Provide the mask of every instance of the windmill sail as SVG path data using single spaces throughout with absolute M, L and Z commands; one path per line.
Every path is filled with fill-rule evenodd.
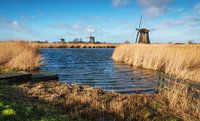
M 139 35 L 139 31 L 138 30 L 140 29 L 142 21 L 142 16 L 141 16 L 138 28 L 136 29 L 137 31 L 136 39 L 135 44 L 137 42 Z

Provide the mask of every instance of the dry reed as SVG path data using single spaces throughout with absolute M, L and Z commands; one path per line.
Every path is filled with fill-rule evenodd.
M 118 46 L 120 44 L 98 44 L 82 43 L 31 43 L 32 46 L 42 48 L 114 48 Z
M 124 45 L 121 45 L 116 48 L 112 56 L 115 61 L 124 62 L 127 64 L 139 67 L 156 70 L 162 71 L 171 75 L 173 75 L 179 78 L 197 82 L 200 82 L 200 45 L 196 44 L 197 45 L 190 45 L 182 44 L 184 45 L 163 44 L 128 44 Z
M 173 84 L 168 88 L 163 89 L 160 94 L 163 98 L 167 99 L 168 103 L 170 108 L 174 110 L 175 114 L 179 115 L 185 119 L 186 120 L 200 119 L 200 103 L 199 99 L 192 98 L 192 97 L 188 95 L 189 93 L 189 86 L 176 81 L 177 80 L 173 80 Z
M 0 66 L 4 68 L 14 69 L 21 70 L 29 71 L 37 69 L 40 66 L 41 62 L 41 57 L 37 48 L 33 47 L 31 47 L 29 43 L 21 41 L 18 42 L 16 41 L 12 42 L 0 42 Z
M 116 93 L 109 93 L 105 92 L 100 89 L 96 89 L 86 86 L 71 85 L 69 84 L 58 82 L 50 82 L 30 83 L 24 84 L 19 86 L 27 95 L 31 97 L 38 98 L 39 100 L 43 100 L 53 104 L 63 106 L 70 114 L 80 116 L 95 121 L 110 120 L 117 121 L 148 120 L 156 121 L 157 120 L 168 120 L 172 118 L 176 118 L 173 113 L 166 109 L 169 106 L 162 105 L 162 101 L 160 101 L 159 95 L 155 94 L 140 94 L 124 95 Z

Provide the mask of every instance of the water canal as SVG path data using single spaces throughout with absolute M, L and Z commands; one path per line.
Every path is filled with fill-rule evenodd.
M 114 49 L 78 49 L 56 48 L 50 48 L 46 49 L 40 49 L 41 53 L 44 59 L 44 63 L 41 67 L 41 70 L 56 73 L 60 76 L 59 77 L 60 81 L 73 84 L 87 85 L 100 88 L 106 91 L 114 91 L 124 93 L 151 93 L 155 92 L 155 87 L 156 87 L 159 76 L 158 72 L 150 70 L 133 67 L 122 63 L 117 63 L 113 61 L 112 56 Z

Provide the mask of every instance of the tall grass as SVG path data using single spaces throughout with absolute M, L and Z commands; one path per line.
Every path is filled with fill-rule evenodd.
M 200 82 L 200 45 L 183 45 L 163 44 L 128 44 L 124 45 L 121 45 L 116 48 L 114 52 L 112 58 L 116 61 L 124 62 L 130 65 L 150 69 L 162 71 L 171 75 L 173 75 L 179 78 L 193 81 Z
M 124 95 L 116 93 L 109 93 L 105 92 L 100 89 L 96 89 L 86 86 L 71 85 L 66 83 L 49 81 L 49 82 L 32 83 L 28 83 L 20 85 L 19 86 L 25 93 L 27 95 L 52 104 L 63 106 L 68 112 L 74 116 L 79 116 L 84 117 L 93 121 L 135 121 L 135 120 L 139 121 L 154 120 L 154 121 L 161 120 L 169 120 L 172 118 L 177 119 L 177 117 L 173 115 L 169 110 L 165 110 L 166 106 L 162 105 L 162 101 L 160 101 L 159 95 L 153 94 L 136 94 Z
M 98 44 L 82 43 L 31 43 L 32 46 L 42 48 L 114 48 L 120 44 Z
M 13 41 L 15 42 L 0 42 L 0 67 L 12 69 L 15 69 L 29 71 L 37 69 L 40 66 L 41 62 L 41 57 L 37 48 L 33 47 L 31 47 L 29 43 L 21 41 L 19 42 Z
M 164 87 L 166 88 L 162 90 L 160 94 L 162 98 L 168 99 L 167 100 L 170 108 L 173 109 L 176 114 L 181 116 L 185 119 L 189 121 L 192 115 L 198 119 L 200 119 L 200 103 L 199 99 L 192 98 L 192 97 L 188 95 L 189 93 L 189 86 L 180 83 L 175 80 L 173 80 L 174 83 L 169 87 L 171 88 Z

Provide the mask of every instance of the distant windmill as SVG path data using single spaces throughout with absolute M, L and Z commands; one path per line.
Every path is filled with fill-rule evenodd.
M 137 32 L 136 39 L 135 43 L 150 43 L 149 36 L 149 31 L 151 31 L 145 28 L 140 28 L 141 26 L 142 21 L 142 17 L 141 15 L 140 22 L 138 28 L 136 28 Z M 139 40 L 138 42 L 138 38 L 139 36 Z
M 65 43 L 65 40 L 62 36 L 60 40 L 61 43 Z

